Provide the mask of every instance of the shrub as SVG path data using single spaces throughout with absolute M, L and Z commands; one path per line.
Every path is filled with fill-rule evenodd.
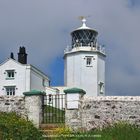
M 62 135 L 60 134 L 64 135 L 68 135 L 72 133 L 72 130 L 68 127 L 63 126 L 55 129 L 57 135 Z
M 41 132 L 36 128 L 34 126 L 32 123 L 32 122 L 26 120 L 22 118 L 17 115 L 15 114 L 17 113 L 6 113 L 0 112 L 0 140 L 41 140 L 43 139 L 42 136 Z

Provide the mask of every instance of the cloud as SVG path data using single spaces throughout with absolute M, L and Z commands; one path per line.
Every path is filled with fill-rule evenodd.
M 81 25 L 80 21 L 77 18 L 82 15 L 90 16 L 87 20 L 87 25 L 96 29 L 99 33 L 99 42 L 106 45 L 107 60 L 106 64 L 106 91 L 108 95 L 139 95 L 140 93 L 139 85 L 140 77 L 140 66 L 138 62 L 140 55 L 140 49 L 139 45 L 140 31 L 139 24 L 140 26 L 140 9 L 138 0 L 105 0 L 107 1 L 99 0 L 73 0 L 69 1 L 61 0 L 26 0 L 22 1 L 16 0 L 8 1 L 10 0 L 0 0 L 0 18 L 1 22 L 0 27 L 0 44 L 1 54 L 0 61 L 3 61 L 9 55 L 10 51 L 17 52 L 18 47 L 21 45 L 25 45 L 27 48 L 29 54 L 28 57 L 29 62 L 37 66 L 44 71 L 53 74 L 50 72 L 51 68 L 50 67 L 51 63 L 55 63 L 56 58 L 63 55 L 63 51 L 66 46 L 71 44 L 70 32 Z

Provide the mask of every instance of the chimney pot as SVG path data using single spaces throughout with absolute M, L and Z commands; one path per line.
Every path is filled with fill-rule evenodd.
M 14 56 L 13 52 L 11 52 L 10 57 L 12 59 L 14 59 Z
M 18 62 L 19 62 L 23 64 L 27 64 L 27 59 L 26 48 L 23 46 L 19 48 L 18 58 Z

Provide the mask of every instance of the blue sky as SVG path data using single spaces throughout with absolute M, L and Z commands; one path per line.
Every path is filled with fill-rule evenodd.
M 0 51 L 0 62 L 3 62 L 9 55 L 11 51 L 15 53 L 15 57 L 17 57 L 17 53 L 19 46 L 26 46 L 28 54 L 28 63 L 33 64 L 47 74 L 51 79 L 51 85 L 63 85 L 63 51 L 67 45 L 71 45 L 71 41 L 70 32 L 71 32 L 78 27 L 81 26 L 81 22 L 79 21 L 78 17 L 83 15 L 88 16 L 87 21 L 87 25 L 97 30 L 99 34 L 98 36 L 98 40 L 100 44 L 105 44 L 107 56 L 106 61 L 106 95 L 140 95 L 140 66 L 139 62 L 140 54 L 140 47 L 139 43 L 140 37 L 140 0 L 72 0 L 68 1 L 64 0 L 23 0 L 25 1 L 17 0 L 0 0 Z
M 137 6 L 136 7 L 140 5 L 140 1 L 138 0 L 130 0 L 130 4 L 133 6 Z

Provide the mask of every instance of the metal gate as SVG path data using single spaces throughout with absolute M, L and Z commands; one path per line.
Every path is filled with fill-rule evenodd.
M 52 123 L 50 124 L 55 123 L 64 123 L 65 121 L 65 94 L 56 94 L 54 95 L 50 94 L 45 96 L 44 97 L 43 114 L 43 123 L 47 123 L 45 124 Z

